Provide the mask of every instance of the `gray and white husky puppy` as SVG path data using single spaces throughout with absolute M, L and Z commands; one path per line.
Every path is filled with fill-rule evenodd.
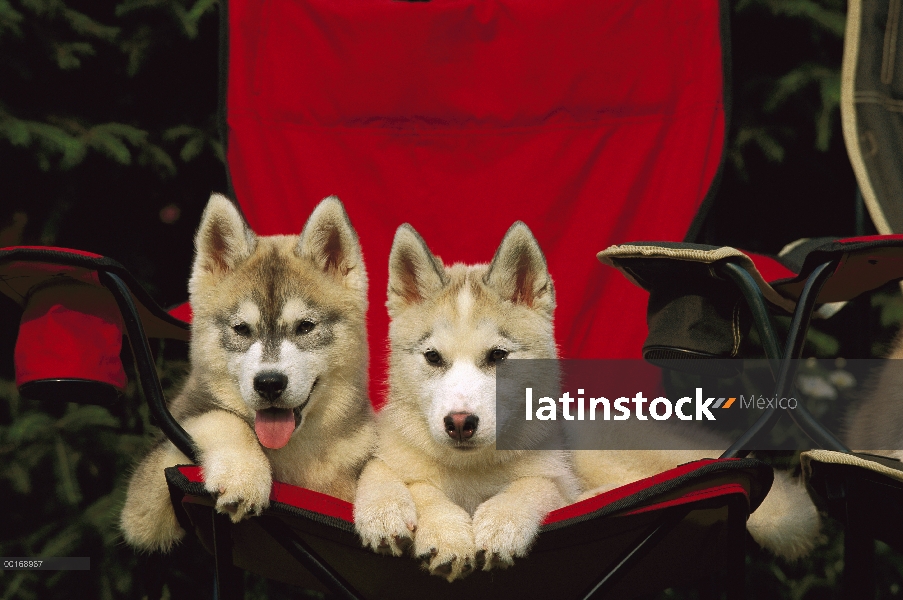
M 360 245 L 340 200 L 329 196 L 316 207 L 299 236 L 258 236 L 250 230 L 235 206 L 226 197 L 214 194 L 205 208 L 195 242 L 196 253 L 189 285 L 192 310 L 189 379 L 171 404 L 171 412 L 194 439 L 203 471 L 205 488 L 216 497 L 216 508 L 236 522 L 267 507 L 273 478 L 352 501 L 358 477 L 376 442 L 367 390 L 367 341 L 366 336 L 367 280 Z M 161 439 L 137 467 L 130 481 L 120 523 L 125 540 L 140 551 L 167 551 L 184 535 L 172 508 L 163 469 L 190 461 L 168 441 Z
M 519 221 L 509 229 L 490 264 L 445 266 L 429 249 L 418 233 L 406 223 L 397 230 L 389 260 L 390 365 L 388 402 L 378 416 L 379 443 L 375 458 L 363 469 L 354 508 L 355 526 L 365 546 L 400 557 L 410 546 L 431 573 L 452 581 L 481 566 L 484 570 L 512 565 L 514 558 L 526 555 L 546 514 L 572 501 L 578 490 L 568 451 L 497 450 L 496 419 L 504 419 L 505 407 L 496 405 L 496 365 L 509 358 L 556 358 L 552 320 L 555 303 L 552 281 L 543 254 L 528 227 Z

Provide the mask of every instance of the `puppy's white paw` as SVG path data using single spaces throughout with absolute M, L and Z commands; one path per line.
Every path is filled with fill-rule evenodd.
M 470 518 L 466 511 L 455 506 L 451 506 L 452 510 L 433 509 L 421 516 L 414 542 L 414 554 L 422 561 L 424 566 L 431 574 L 445 578 L 449 582 L 467 575 L 474 570 L 476 563 L 476 552 Z
M 412 546 L 414 533 L 417 528 L 417 515 L 414 502 L 409 492 L 402 485 L 400 492 L 392 495 L 377 494 L 370 496 L 359 493 L 354 506 L 355 527 L 361 539 L 363 545 L 378 553 L 401 556 Z
M 272 485 L 272 476 L 269 462 L 262 454 L 258 457 L 238 456 L 230 453 L 218 452 L 205 456 L 202 462 L 205 489 L 215 496 L 217 512 L 229 515 L 234 524 L 251 515 L 259 515 L 269 504 L 269 498 Z
M 479 552 L 483 570 L 487 571 L 496 568 L 506 568 L 514 564 L 514 558 L 526 556 L 536 537 L 541 521 L 534 510 L 525 510 L 525 505 L 521 503 L 513 503 L 510 498 L 500 495 L 489 499 L 477 508 L 473 518 L 473 528 L 475 544 Z

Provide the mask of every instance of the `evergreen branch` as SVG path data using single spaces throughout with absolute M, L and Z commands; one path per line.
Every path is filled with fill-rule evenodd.
M 69 42 L 65 43 L 58 43 L 54 44 L 55 56 L 56 62 L 60 69 L 67 70 L 79 68 L 81 65 L 81 60 L 78 56 L 93 56 L 97 53 L 94 48 L 90 43 L 84 42 Z
M 66 4 L 61 0 L 20 0 L 22 6 L 28 9 L 34 14 L 38 16 L 54 16 L 64 9 Z
M 112 26 L 104 25 L 94 20 L 85 14 L 67 7 L 63 12 L 64 17 L 73 31 L 82 35 L 86 35 L 110 42 L 114 41 L 120 32 L 120 28 Z
M 142 25 L 126 40 L 122 41 L 119 45 L 120 51 L 126 55 L 127 59 L 127 73 L 130 77 L 134 77 L 140 69 L 142 63 L 147 55 L 147 51 L 152 44 L 153 34 L 152 29 L 146 25 Z
M 777 80 L 771 93 L 767 99 L 763 107 L 766 112 L 772 112 L 794 95 L 798 93 L 812 83 L 817 83 L 821 85 L 824 80 L 837 81 L 839 85 L 839 74 L 837 70 L 813 63 L 806 63 L 795 68 Z
M 813 0 L 740 0 L 735 7 L 735 11 L 739 13 L 755 5 L 765 6 L 774 15 L 803 18 L 839 38 L 843 38 L 845 29 L 846 19 L 845 11 L 825 7 Z
M 20 26 L 24 18 L 22 14 L 14 9 L 8 0 L 0 0 L 0 39 L 5 31 L 9 32 L 18 37 L 22 37 L 22 32 Z
M 78 454 L 74 454 L 61 438 L 58 435 L 55 440 L 54 446 L 56 457 L 56 468 L 58 496 L 65 500 L 70 506 L 75 506 L 80 502 L 82 497 L 77 480 L 77 476 L 75 472 L 75 464 L 78 459 Z M 49 556 L 61 556 L 58 554 L 52 554 Z
M 212 9 L 217 4 L 218 0 L 198 0 L 187 13 L 187 16 L 196 23 L 199 21 L 202 16 Z
M 150 143 L 146 143 L 141 147 L 141 152 L 138 157 L 138 163 L 142 166 L 148 166 L 152 167 L 162 176 L 166 177 L 173 176 L 178 172 L 175 163 L 166 151 L 159 146 Z
M 117 17 L 126 15 L 134 11 L 149 8 L 155 8 L 169 4 L 169 0 L 127 0 L 115 6 L 115 13 Z

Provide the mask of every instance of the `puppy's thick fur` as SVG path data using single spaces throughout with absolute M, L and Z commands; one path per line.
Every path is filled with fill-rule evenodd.
M 388 403 L 378 416 L 379 443 L 377 453 L 362 474 L 355 503 L 355 524 L 365 546 L 400 557 L 412 544 L 414 556 L 420 558 L 431 573 L 453 580 L 480 566 L 485 570 L 506 566 L 527 553 L 546 514 L 572 501 L 578 490 L 567 451 L 532 452 L 496 449 L 495 369 L 498 362 L 510 358 L 556 358 L 552 321 L 555 296 L 545 260 L 530 230 L 518 222 L 509 229 L 490 265 L 442 265 L 411 226 L 403 225 L 397 231 L 391 252 L 388 306 L 390 317 L 390 366 Z M 476 425 L 467 436 L 466 414 Z
M 299 236 L 257 237 L 247 226 L 235 206 L 225 197 L 214 194 L 206 207 L 196 239 L 196 254 L 189 286 L 193 314 L 190 351 L 191 370 L 183 389 L 171 403 L 171 412 L 195 440 L 207 490 L 217 497 L 216 509 L 229 515 L 236 522 L 267 507 L 273 478 L 352 501 L 358 477 L 376 442 L 367 390 L 367 346 L 365 322 L 367 280 L 358 239 L 339 200 L 333 196 L 319 203 Z M 130 481 L 120 523 L 126 542 L 142 551 L 168 551 L 184 534 L 173 513 L 163 468 L 190 461 L 169 442 L 162 439 L 137 467 Z

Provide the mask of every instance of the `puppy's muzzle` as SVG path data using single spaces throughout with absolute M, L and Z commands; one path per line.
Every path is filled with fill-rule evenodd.
M 288 379 L 286 375 L 282 373 L 274 371 L 265 371 L 257 374 L 254 378 L 253 383 L 254 389 L 262 398 L 271 403 L 276 401 L 283 393 L 287 387 Z
M 470 439 L 477 430 L 479 419 L 476 415 L 464 412 L 454 412 L 444 417 L 445 430 L 452 439 L 459 442 Z

